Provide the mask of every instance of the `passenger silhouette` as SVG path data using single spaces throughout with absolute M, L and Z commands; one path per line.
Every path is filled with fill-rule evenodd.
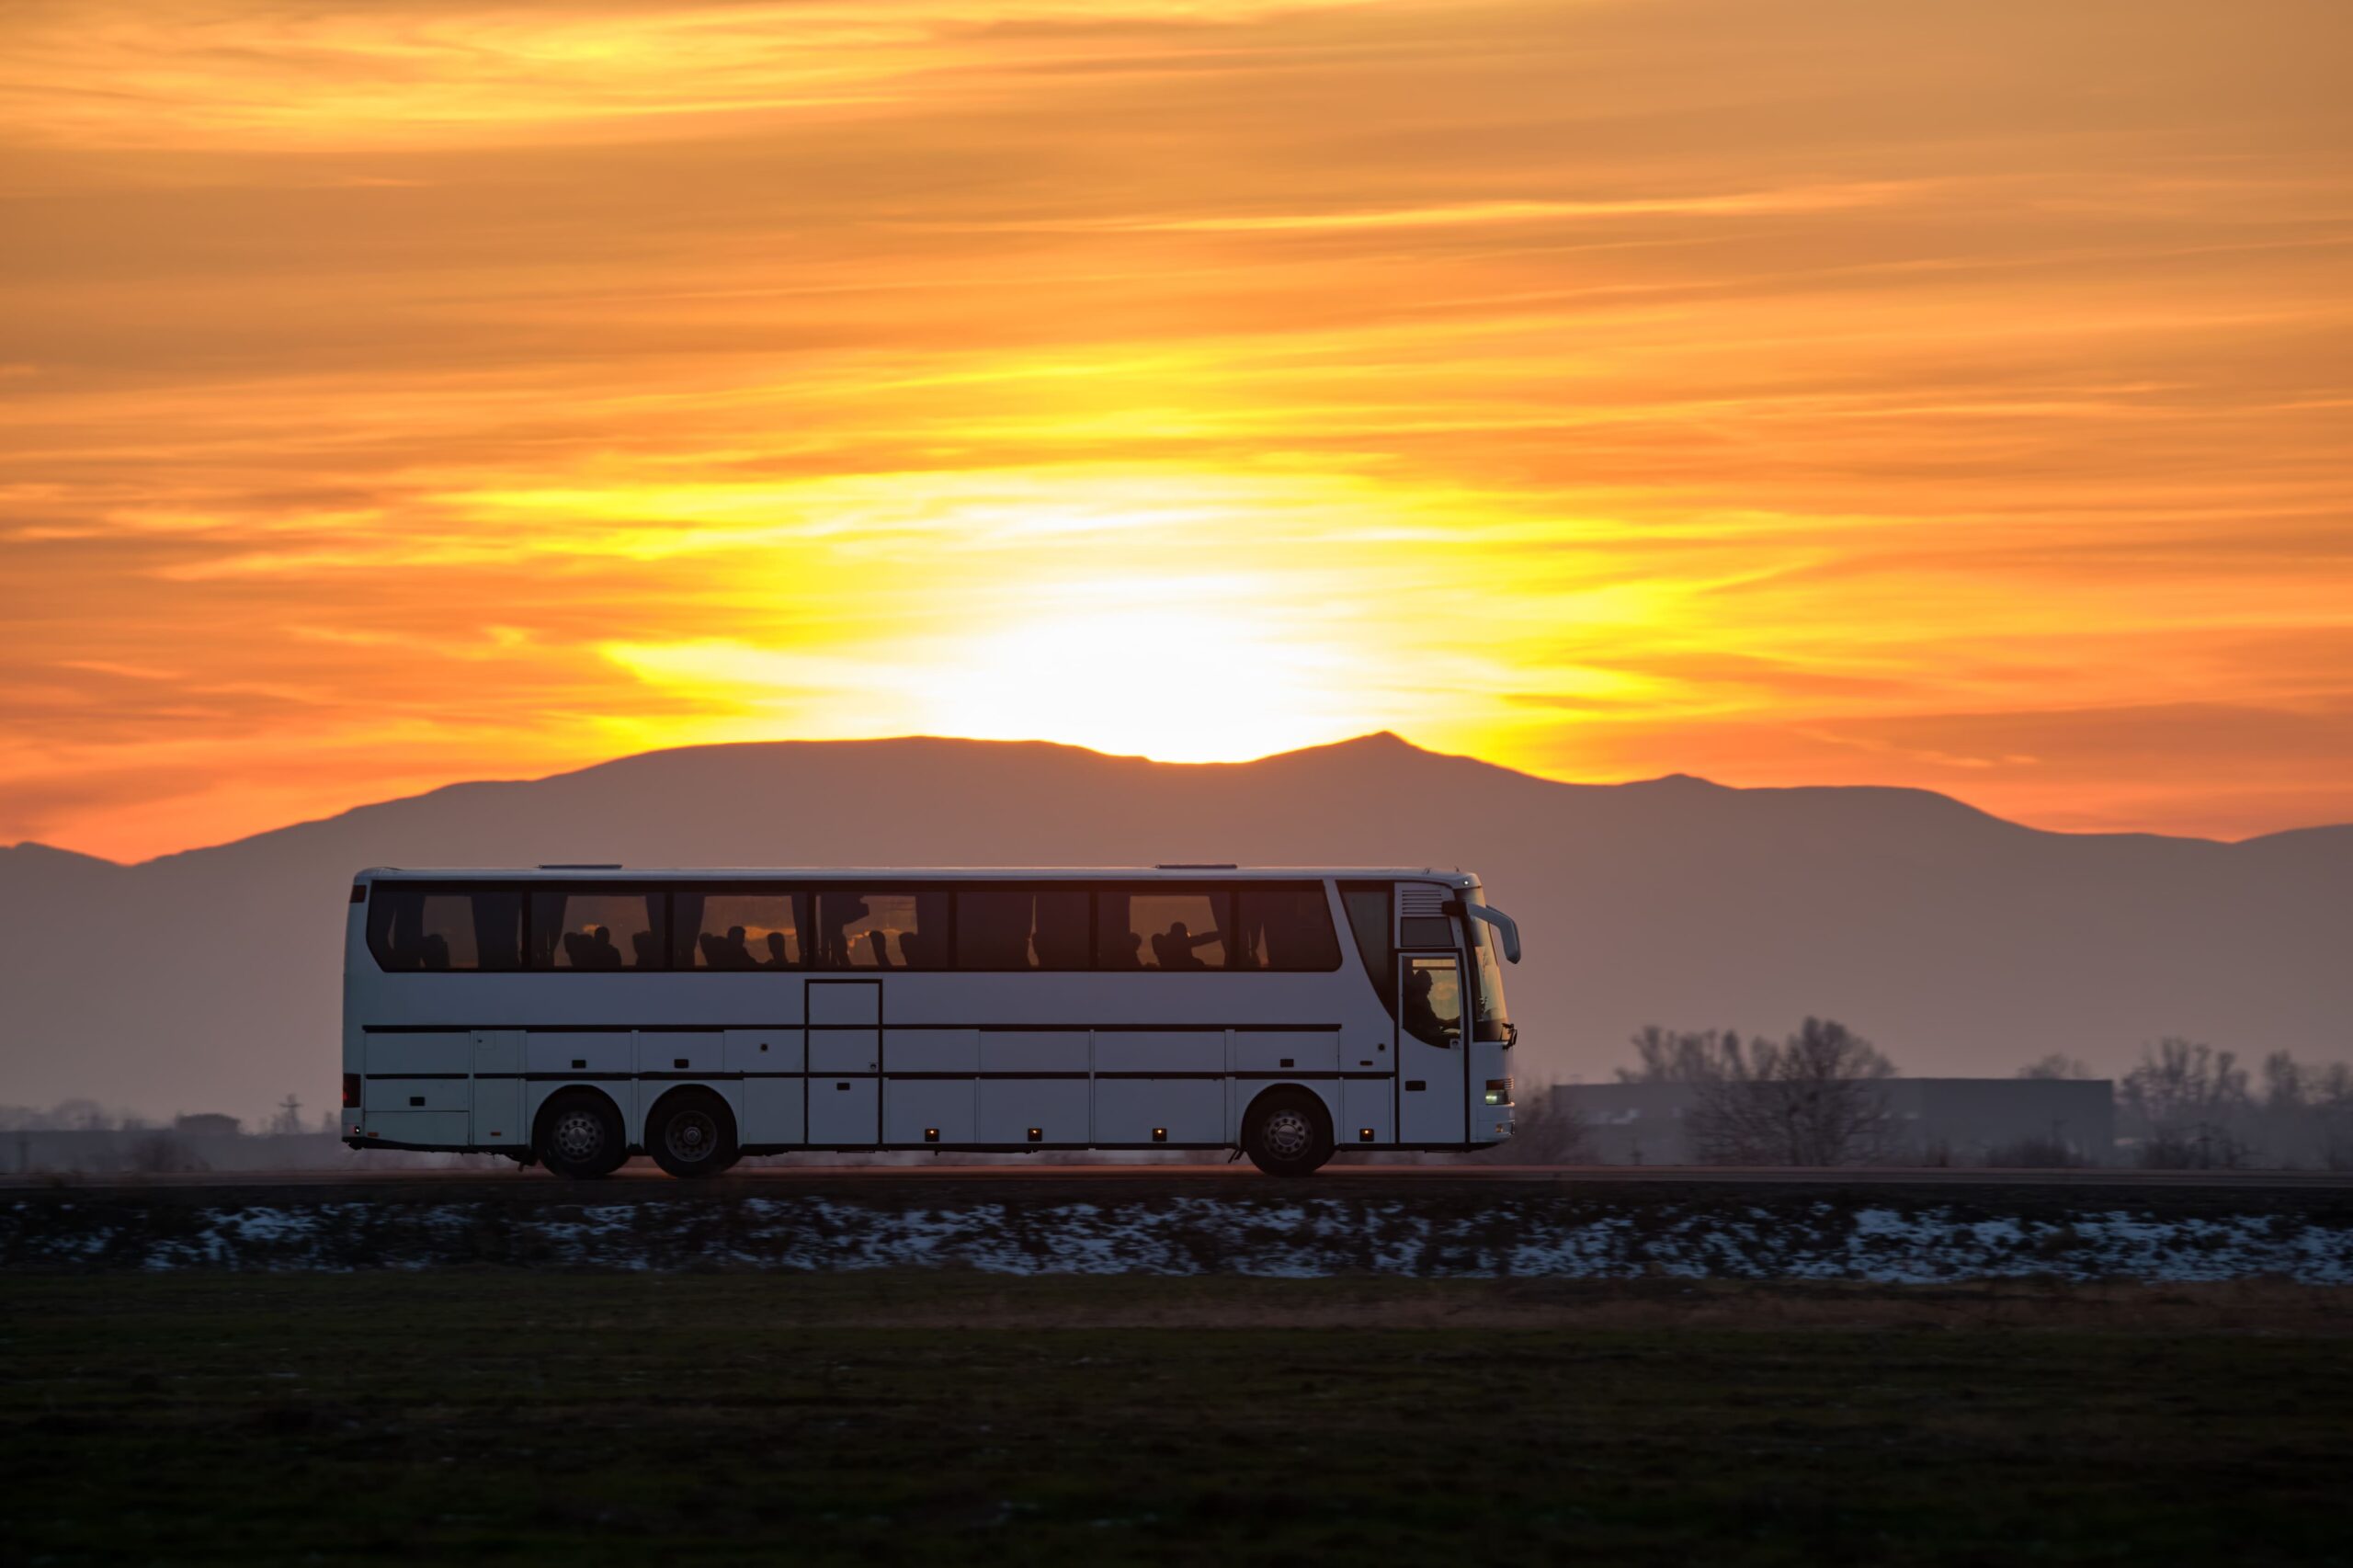
M 583 933 L 565 930 L 561 938 L 566 966 L 575 970 L 584 970 L 593 967 L 589 955 L 589 944 Z
M 421 968 L 431 971 L 448 971 L 450 967 L 450 950 L 447 937 L 438 933 L 426 935 L 419 946 L 419 963 Z
M 817 901 L 819 908 L 818 960 L 821 967 L 833 968 L 850 967 L 852 943 L 847 935 L 847 926 L 870 914 L 869 906 L 863 898 L 853 895 L 820 894 Z
M 777 970 L 790 968 L 785 937 L 780 931 L 771 931 L 766 936 L 765 944 L 770 957 L 768 962 L 762 967 Z
M 590 967 L 599 971 L 617 971 L 623 967 L 621 956 L 608 926 L 600 925 L 593 928 L 589 947 Z
M 1155 935 L 1151 940 L 1158 965 L 1162 970 L 1202 970 L 1208 967 L 1195 953 L 1194 949 L 1221 940 L 1220 934 L 1214 930 L 1198 936 L 1192 935 L 1184 921 L 1174 921 L 1166 932 Z
M 656 959 L 656 948 L 653 931 L 646 930 L 632 933 L 632 945 L 635 956 L 634 967 L 642 970 L 659 967 Z
M 880 928 L 873 928 L 865 934 L 873 957 L 873 967 L 880 969 L 894 968 L 887 948 L 887 934 Z
M 745 926 L 731 926 L 720 945 L 721 967 L 731 970 L 747 970 L 757 967 L 747 948 L 747 933 Z
M 1432 971 L 1416 968 L 1410 971 L 1404 1000 L 1404 1028 L 1415 1037 L 1433 1045 L 1449 1045 L 1448 1025 L 1436 1011 L 1432 1002 L 1436 975 Z

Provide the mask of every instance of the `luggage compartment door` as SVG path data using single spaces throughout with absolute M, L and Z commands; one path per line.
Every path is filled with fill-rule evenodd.
M 881 982 L 864 980 L 811 980 L 806 983 L 807 1056 L 807 1142 L 817 1147 L 873 1147 L 881 1144 L 881 1071 L 882 1063 Z
M 523 1117 L 525 1054 L 525 1036 L 522 1030 L 474 1030 L 469 1141 L 473 1146 L 492 1150 L 528 1148 L 531 1138 Z

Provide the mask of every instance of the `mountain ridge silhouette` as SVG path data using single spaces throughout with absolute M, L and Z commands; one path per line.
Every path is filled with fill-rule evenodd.
M 365 865 L 1139 865 L 1165 861 L 1466 867 L 1528 933 L 1528 961 L 1510 975 L 1521 1079 L 1605 1076 L 1640 1024 L 1782 1033 L 1809 1013 L 1835 1016 L 1876 1040 L 1909 1073 L 2003 1074 L 2054 1050 L 2119 1071 L 2147 1040 L 2179 1032 L 2259 1055 L 2353 1056 L 2353 966 L 2346 965 L 2353 825 L 2322 825 L 2234 843 L 2145 834 L 2057 834 L 2009 822 L 1934 791 L 1888 787 L 1734 788 L 1684 775 L 1619 784 L 1563 783 L 1418 747 L 1385 733 L 1239 764 L 1165 764 L 1051 744 L 915 736 L 874 741 L 743 743 L 641 753 L 539 778 L 467 781 L 127 866 L 33 843 L 0 851 L 0 1102 L 40 1104 L 78 1094 L 142 1110 L 260 1108 L 290 1089 L 319 1104 L 335 1074 L 344 886 Z

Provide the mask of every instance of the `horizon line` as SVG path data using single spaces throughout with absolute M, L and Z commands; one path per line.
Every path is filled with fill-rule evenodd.
M 1681 770 L 1626 778 L 1570 778 L 1542 774 L 1464 753 L 1436 750 L 1386 727 L 1347 737 L 1239 758 L 1203 760 L 1165 759 L 1141 753 L 1120 753 L 1043 737 L 1001 738 L 919 733 L 870 737 L 800 737 L 706 742 L 624 753 L 548 773 L 521 777 L 459 778 L 415 792 L 364 801 L 321 816 L 301 818 L 230 839 L 190 845 L 136 860 L 123 860 L 46 840 L 26 839 L 0 846 L 0 851 L 39 850 L 130 870 L 186 856 L 229 848 L 294 829 L 321 825 L 380 807 L 425 799 L 450 790 L 486 785 L 520 785 L 551 782 L 649 757 L 784 746 L 871 747 L 923 743 L 1002 748 L 1046 748 L 1115 762 L 1140 763 L 1161 768 L 1201 770 L 1246 767 L 1386 742 L 1436 760 L 1463 762 L 1539 783 L 1574 789 L 1615 790 L 1678 783 L 1744 794 L 1813 792 L 1883 793 L 1927 797 L 2019 831 L 2072 838 L 2142 838 L 2229 846 L 2353 825 L 2347 823 L 2318 823 L 2254 834 L 2236 839 L 2131 828 L 2076 829 L 2045 827 L 1999 814 L 1948 792 L 1913 784 L 1857 783 L 1780 785 L 1732 784 Z

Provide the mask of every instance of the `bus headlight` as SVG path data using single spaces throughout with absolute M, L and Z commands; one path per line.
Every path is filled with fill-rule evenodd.
M 1491 1107 L 1507 1106 L 1512 1104 L 1513 1079 L 1508 1077 L 1485 1080 L 1484 1104 Z

